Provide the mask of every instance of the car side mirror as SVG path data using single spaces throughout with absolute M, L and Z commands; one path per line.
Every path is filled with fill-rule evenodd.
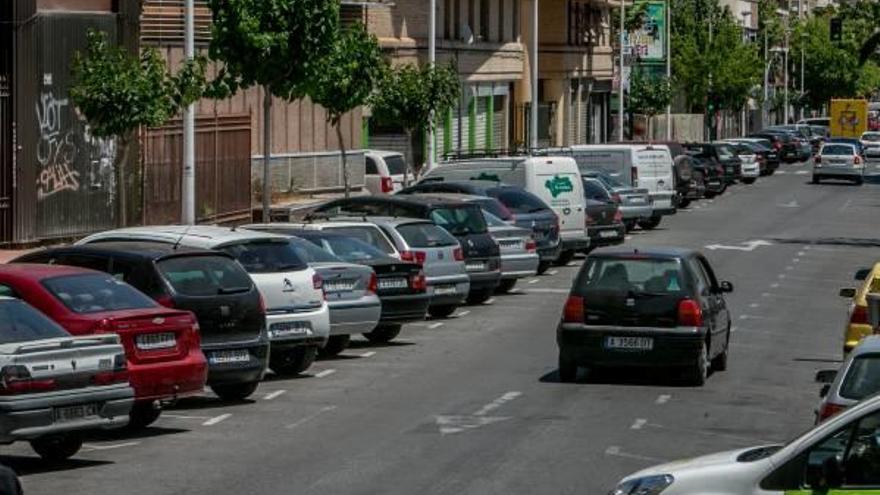
M 734 288 L 732 283 L 728 281 L 724 281 L 720 282 L 719 287 L 720 292 L 725 293 L 729 293 L 733 292 Z
M 840 297 L 848 298 L 852 298 L 854 297 L 856 293 L 856 289 L 854 288 L 841 288 L 839 292 Z
M 827 369 L 818 371 L 815 376 L 815 381 L 818 383 L 829 384 L 833 382 L 837 374 L 837 370 L 831 369 Z
M 862 268 L 864 269 L 860 269 L 855 273 L 854 278 L 854 280 L 859 281 L 863 281 L 867 278 L 871 271 L 871 269 L 867 268 Z
M 831 384 L 827 383 L 825 383 L 821 388 L 819 392 L 819 397 L 821 398 L 825 398 L 828 394 L 830 391 Z

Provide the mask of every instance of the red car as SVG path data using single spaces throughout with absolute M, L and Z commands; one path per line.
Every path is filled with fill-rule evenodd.
M 161 403 L 203 391 L 207 377 L 207 361 L 200 348 L 199 326 L 192 312 L 165 308 L 127 284 L 103 272 L 61 265 L 15 264 L 0 266 L 0 294 L 19 298 L 35 307 L 75 336 L 109 332 L 117 333 L 125 350 L 131 385 L 135 392 L 135 404 L 130 414 L 130 426 L 136 428 L 145 427 L 158 418 Z

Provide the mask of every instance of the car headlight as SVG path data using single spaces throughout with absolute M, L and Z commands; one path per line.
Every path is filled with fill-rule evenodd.
M 621 483 L 613 490 L 608 495 L 655 495 L 659 494 L 673 483 L 674 479 L 672 475 L 654 475 L 634 479 Z

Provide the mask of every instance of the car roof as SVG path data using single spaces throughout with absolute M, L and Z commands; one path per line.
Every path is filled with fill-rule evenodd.
M 53 277 L 69 275 L 84 274 L 107 274 L 94 270 L 66 265 L 46 264 L 24 263 L 15 263 L 11 264 L 3 264 L 0 268 L 0 273 L 30 280 L 40 280 Z
M 467 202 L 471 201 L 491 199 L 494 201 L 494 198 L 478 194 L 455 193 L 437 192 L 432 192 L 430 193 L 418 193 L 417 196 L 431 196 L 436 198 Z
M 189 226 L 185 225 L 167 225 L 163 226 L 147 226 L 116 229 L 92 235 L 85 238 L 81 242 L 88 243 L 104 239 L 122 240 L 126 239 L 139 240 L 146 240 L 173 244 L 185 239 L 189 245 L 195 244 L 201 247 L 208 247 L 240 241 L 250 241 L 260 239 L 285 238 L 278 235 L 264 232 L 226 227 L 202 225 Z
M 852 356 L 871 353 L 880 353 L 880 335 L 869 335 L 862 340 L 851 352 Z
M 373 197 L 373 199 L 377 199 L 382 201 L 395 202 L 402 204 L 416 205 L 428 207 L 439 206 L 448 206 L 461 205 L 462 201 L 437 195 L 440 193 L 430 193 L 428 194 L 418 194 L 389 197 Z
M 590 253 L 590 257 L 618 257 L 637 256 L 647 258 L 657 257 L 667 258 L 671 257 L 678 258 L 685 258 L 694 256 L 699 253 L 694 250 L 686 248 L 668 247 L 640 247 L 636 248 L 630 247 L 619 247 L 600 248 Z
M 77 245 L 49 248 L 27 254 L 34 254 L 51 253 L 55 254 L 66 253 L 91 253 L 103 255 L 109 255 L 131 259 L 154 260 L 171 256 L 184 256 L 190 254 L 214 254 L 229 257 L 226 253 L 199 248 L 184 246 L 177 246 L 168 243 L 136 240 L 126 241 L 113 240 L 97 242 L 83 245 Z
M 402 225 L 413 224 L 429 224 L 434 225 L 434 223 L 427 219 L 421 218 L 395 217 L 381 216 L 365 216 L 359 219 L 352 216 L 351 222 L 354 223 L 382 224 L 394 227 Z M 349 218 L 350 217 L 335 217 L 340 219 L 348 222 Z

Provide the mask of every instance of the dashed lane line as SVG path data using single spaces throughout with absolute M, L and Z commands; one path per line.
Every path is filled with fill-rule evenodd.
M 218 416 L 213 417 L 202 423 L 203 426 L 212 426 L 224 421 L 233 415 L 229 413 L 225 413 L 227 414 L 222 414 Z
M 100 445 L 96 444 L 82 444 L 82 451 L 86 452 L 89 451 L 93 451 L 110 450 L 115 449 L 135 446 L 140 444 L 140 442 L 135 441 L 131 442 L 125 442 L 117 444 Z
M 606 455 L 611 456 L 631 459 L 650 462 L 655 463 L 661 463 L 666 461 L 663 459 L 657 458 L 623 452 L 620 447 L 616 446 L 609 446 L 605 452 Z
M 285 426 L 286 429 L 293 429 L 320 416 L 321 415 L 334 410 L 338 407 L 336 406 L 325 406 L 316 412 L 301 419 L 291 424 Z
M 377 353 L 374 351 L 369 351 L 359 354 L 359 357 L 364 358 L 368 358 L 373 356 Z
M 444 325 L 445 324 L 441 322 L 437 322 L 432 324 L 431 324 L 427 327 L 430 329 L 435 329 L 440 327 Z
M 646 419 L 639 418 L 634 421 L 634 422 L 630 427 L 630 429 L 635 430 L 639 430 L 643 428 L 647 423 Z
M 273 400 L 278 397 L 286 393 L 286 390 L 278 390 L 267 394 L 264 398 L 264 400 Z
M 662 394 L 661 395 L 660 394 L 654 403 L 660 405 L 664 404 L 669 401 L 672 397 L 670 394 Z

